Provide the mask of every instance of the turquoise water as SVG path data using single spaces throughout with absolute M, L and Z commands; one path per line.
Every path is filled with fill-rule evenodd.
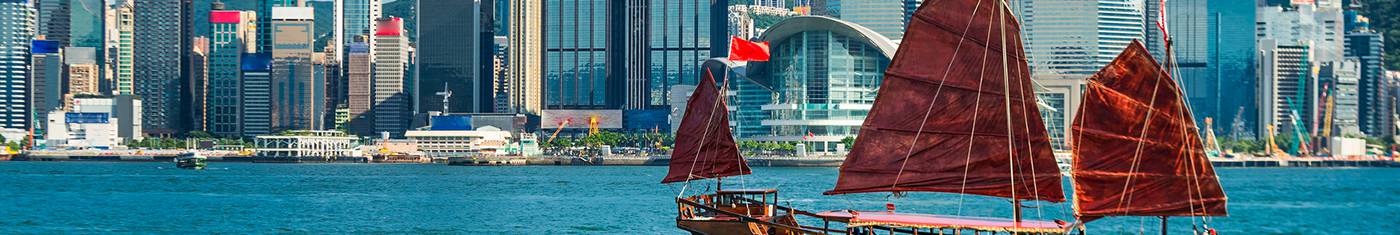
M 457 167 L 437 165 L 331 164 L 268 164 L 212 163 L 208 171 L 170 169 L 170 163 L 51 162 L 0 162 L 0 233 L 386 233 L 458 233 L 491 234 L 539 233 L 568 234 L 620 233 L 633 234 L 682 234 L 673 226 L 673 199 L 681 185 L 658 185 L 665 167 Z M 1256 232 L 1277 234 L 1334 233 L 1392 233 L 1400 230 L 1400 169 L 1219 169 L 1230 201 L 1230 217 L 1216 218 L 1211 225 L 1224 233 Z M 726 187 L 778 187 L 785 204 L 812 211 L 851 208 L 878 210 L 892 200 L 903 211 L 958 213 L 959 195 L 921 193 L 894 200 L 879 194 L 844 196 L 820 196 L 820 192 L 834 185 L 835 168 L 755 168 L 754 175 L 726 180 Z M 1088 224 L 1093 234 L 1136 233 L 1143 228 L 1155 235 L 1156 219 L 1114 218 Z M 965 215 L 1008 216 L 1011 211 L 1006 201 L 993 198 L 970 196 L 963 198 L 962 211 Z M 1056 203 L 1025 211 L 1029 217 L 1070 218 L 1068 208 Z M 1192 226 L 1186 218 L 1173 219 L 1173 234 L 1186 234 Z

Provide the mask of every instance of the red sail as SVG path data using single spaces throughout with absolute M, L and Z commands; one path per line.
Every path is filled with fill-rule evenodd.
M 687 103 L 687 109 L 676 134 L 674 150 L 672 153 L 668 175 L 660 183 L 670 183 L 691 180 L 751 174 L 750 169 L 740 156 L 739 151 L 729 128 L 728 111 L 721 93 L 717 88 L 712 75 L 706 72 Z
M 887 70 L 876 99 L 840 172 L 836 187 L 824 194 L 913 191 L 959 193 L 1056 202 L 1064 201 L 1060 174 L 1052 153 L 1047 132 L 1037 107 L 1021 42 L 1019 25 L 1008 9 L 995 1 L 942 0 L 925 2 L 909 25 L 902 44 Z
M 1134 41 L 1118 58 L 1089 79 L 1082 106 L 1073 125 L 1073 145 L 1075 150 L 1072 170 L 1078 215 L 1088 218 L 1107 216 L 1226 216 L 1226 197 L 1207 158 L 1193 118 L 1182 98 L 1176 82 L 1165 72 L 1140 43 Z

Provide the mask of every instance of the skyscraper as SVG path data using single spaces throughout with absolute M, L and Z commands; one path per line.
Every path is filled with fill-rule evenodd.
M 1206 118 L 1229 121 L 1237 112 L 1237 107 L 1224 108 L 1221 104 L 1223 100 L 1220 89 L 1225 80 L 1217 78 L 1218 65 L 1212 51 L 1218 49 L 1215 41 L 1208 40 L 1212 34 L 1219 33 L 1210 27 L 1211 18 L 1208 0 L 1176 0 L 1167 2 L 1167 20 L 1173 43 L 1172 47 L 1176 63 L 1173 68 L 1177 70 L 1176 76 L 1187 99 L 1197 123 L 1203 123 Z M 1160 4 L 1148 3 L 1145 11 L 1147 30 L 1144 44 L 1157 60 L 1164 64 L 1169 62 L 1165 52 L 1166 48 L 1161 30 L 1155 22 L 1162 17 L 1159 10 Z M 1231 126 L 1227 125 L 1213 125 L 1221 134 Z M 1230 88 L 1237 92 L 1241 89 L 1252 89 L 1252 87 Z M 1235 28 L 1231 30 L 1251 30 L 1251 28 Z
M 1385 78 L 1384 58 L 1385 52 L 1383 35 L 1368 29 L 1363 29 L 1347 33 L 1345 37 L 1346 56 L 1357 58 L 1360 65 L 1359 98 L 1359 124 L 1361 131 L 1370 136 L 1389 136 L 1394 135 L 1394 115 L 1395 109 L 1390 91 L 1394 85 L 1390 80 Z
M 491 38 L 494 34 L 491 21 L 493 12 L 492 1 L 466 0 L 416 0 L 418 4 L 418 30 L 411 33 L 418 33 L 418 61 L 417 66 L 419 78 L 415 100 L 422 111 L 483 112 L 494 111 L 491 92 L 492 76 L 490 68 L 494 44 Z M 450 90 L 452 94 L 448 99 L 449 110 L 444 110 L 444 97 L 431 94 Z
M 272 36 L 273 8 L 280 7 L 303 7 L 307 6 L 305 0 L 257 0 L 258 1 L 258 37 L 257 42 L 259 46 L 258 52 L 270 52 L 272 49 Z
M 628 100 L 642 99 L 647 101 L 645 107 L 629 106 L 630 109 L 668 106 L 667 98 L 671 85 L 698 85 L 698 79 L 703 71 L 699 70 L 700 64 L 707 59 L 714 57 L 724 57 L 728 55 L 728 0 L 653 0 L 649 7 L 651 11 L 649 28 L 650 54 L 643 61 L 649 61 L 651 71 L 638 71 L 650 73 L 647 92 L 642 97 L 628 96 Z M 634 63 L 631 57 L 627 64 Z M 616 42 L 621 40 L 609 40 Z
M 63 46 L 69 46 L 72 37 L 71 22 L 71 0 L 30 0 L 37 3 L 36 7 L 38 12 L 38 30 L 37 35 L 43 36 L 45 40 L 50 40 L 57 41 Z
M 107 14 L 109 29 L 106 48 L 111 72 L 108 73 L 112 81 L 112 94 L 117 95 L 135 95 L 135 53 L 134 48 L 135 32 L 133 6 L 129 1 L 122 1 L 121 3 L 111 6 Z
M 241 102 L 242 136 L 249 137 L 272 134 L 273 130 L 273 94 L 271 76 L 271 55 L 266 53 L 254 53 L 241 55 L 241 85 L 242 97 Z
M 208 97 L 205 104 L 207 111 L 204 116 L 207 121 L 208 131 L 213 134 L 225 136 L 239 136 L 243 133 L 242 95 L 243 97 L 242 61 L 241 57 L 246 53 L 253 51 L 256 47 L 255 12 L 247 11 L 235 11 L 215 10 L 210 13 L 210 18 L 211 35 L 209 49 L 208 81 L 207 86 Z
M 35 11 L 32 2 L 25 0 L 0 0 L 0 18 L 8 19 L 0 22 L 0 63 L 11 65 L 0 69 L 0 81 L 8 85 L 0 90 L 0 128 L 29 129 L 33 120 L 30 114 L 33 110 L 27 99 L 29 91 L 28 86 L 31 75 L 28 68 L 31 64 L 30 57 L 31 42 L 37 29 Z
M 71 104 L 74 95 L 99 95 L 103 94 L 100 84 L 102 80 L 97 57 L 96 48 L 90 47 L 66 47 L 64 50 L 64 62 L 67 67 L 68 81 L 65 97 L 65 104 Z
M 503 105 L 496 108 L 498 112 L 539 114 L 543 106 L 542 101 L 542 79 L 544 44 L 543 18 L 544 0 L 509 0 L 509 8 L 508 45 L 506 85 L 505 94 L 507 102 Z
M 1207 10 L 1209 15 L 1207 40 L 1210 62 L 1215 67 L 1214 76 L 1218 82 L 1216 121 L 1220 127 L 1229 126 L 1229 135 L 1236 138 L 1249 138 L 1255 136 L 1257 123 L 1258 106 L 1254 95 L 1242 95 L 1258 93 L 1256 71 L 1257 49 L 1255 45 L 1257 36 L 1254 31 L 1256 18 L 1254 1 L 1209 1 Z
M 181 129 L 178 122 L 184 114 L 181 110 L 180 92 L 181 88 L 183 62 L 189 52 L 187 19 L 188 21 L 189 0 L 135 0 L 133 7 L 134 20 L 134 72 L 136 78 L 135 85 L 135 94 L 141 97 L 143 102 L 143 118 L 144 132 L 156 134 L 172 134 L 179 133 Z
M 861 25 L 883 35 L 892 40 L 898 41 L 902 39 L 905 27 L 905 19 L 907 0 L 841 0 L 839 3 L 840 11 L 839 17 L 840 19 Z
M 1260 54 L 1260 78 L 1262 91 L 1258 93 L 1260 125 L 1257 130 L 1264 130 L 1266 137 L 1271 127 L 1274 135 L 1281 133 L 1291 133 L 1295 130 L 1306 133 L 1310 132 L 1316 110 L 1314 105 L 1316 94 L 1316 79 L 1311 70 L 1314 60 L 1312 43 L 1281 42 L 1275 39 L 1263 38 L 1258 43 Z
M 623 102 L 623 82 L 621 78 L 608 76 L 608 39 L 615 39 L 609 35 L 616 33 L 608 28 L 608 0 L 546 0 L 543 20 L 545 43 L 544 61 L 545 109 L 619 109 Z
M 29 91 L 30 107 L 34 109 L 32 113 L 35 117 L 33 125 L 36 135 L 46 133 L 48 116 L 49 112 L 61 109 L 63 105 L 63 93 L 64 87 L 62 67 L 61 42 L 49 40 L 33 40 L 31 45 L 31 61 L 30 70 L 31 82 L 28 87 Z
M 208 112 L 207 104 L 208 98 L 209 53 L 210 41 L 208 37 L 197 37 L 192 40 L 192 49 L 188 66 L 191 74 L 186 78 L 188 86 L 182 91 L 187 107 L 184 109 L 190 114 L 190 119 L 188 125 L 190 131 L 208 131 L 208 122 L 205 116 Z
M 315 69 L 312 63 L 313 46 L 315 37 L 314 26 L 314 9 L 309 7 L 273 7 L 270 27 L 273 34 L 270 41 L 272 45 L 264 48 L 271 48 L 272 63 L 273 109 L 274 130 L 321 129 L 322 125 L 319 108 L 324 107 L 325 95 L 317 97 L 313 94 L 324 94 L 324 83 L 314 83 Z
M 334 42 L 337 47 L 344 47 L 357 36 L 370 36 L 371 29 L 375 25 L 375 21 L 382 16 L 382 7 L 381 0 L 335 0 L 335 30 Z M 344 58 L 343 50 L 337 50 L 336 58 Z
M 347 92 L 347 98 L 345 102 L 347 106 L 349 119 L 347 129 L 349 133 L 363 136 L 374 135 L 373 115 L 372 110 L 374 104 L 373 85 L 373 61 L 369 45 L 363 41 L 351 43 L 346 46 L 346 62 L 342 65 L 346 68 Z
M 410 99 L 406 84 L 406 74 L 410 60 L 410 43 L 407 37 L 408 32 L 403 28 L 402 18 L 385 18 L 377 22 L 371 49 L 373 61 L 373 81 L 372 85 L 373 105 L 372 110 L 374 121 L 374 132 L 379 133 L 387 132 L 395 136 L 401 136 L 407 129 L 414 114 L 410 103 Z
M 1033 78 L 1062 78 L 1081 79 L 1098 71 L 1105 65 L 1110 62 L 1134 39 L 1140 40 L 1144 39 L 1143 0 L 1038 0 L 1033 2 L 1023 2 L 1019 4 L 1024 33 L 1023 42 Z

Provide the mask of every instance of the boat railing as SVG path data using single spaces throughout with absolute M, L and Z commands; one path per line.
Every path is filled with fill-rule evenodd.
M 741 222 L 752 223 L 767 226 L 785 234 L 828 234 L 826 231 L 808 228 L 805 226 L 796 226 L 765 221 L 748 215 L 737 213 L 706 205 L 702 203 L 691 200 L 688 198 L 677 198 L 677 203 L 681 205 L 680 208 L 683 212 L 689 208 L 693 208 L 718 214 L 732 217 Z M 838 232 L 844 233 L 843 231 L 831 231 Z

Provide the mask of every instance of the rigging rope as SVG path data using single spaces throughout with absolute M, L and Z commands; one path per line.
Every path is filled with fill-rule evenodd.
M 971 126 L 969 134 L 967 151 L 965 162 L 964 171 L 959 194 L 958 207 L 956 215 L 961 216 L 964 201 L 966 193 L 965 193 L 971 161 L 972 149 L 975 144 L 975 140 L 976 130 L 982 92 L 976 92 L 974 104 L 973 114 Z M 981 71 L 979 75 L 977 91 L 982 91 L 986 73 L 986 63 L 988 58 L 987 54 L 990 50 L 989 47 L 984 46 L 984 53 L 982 54 Z M 988 27 L 985 38 L 990 39 L 992 28 Z M 995 14 L 990 14 L 988 24 L 989 26 L 995 18 Z M 980 6 L 981 1 L 977 2 Z
M 1118 210 L 1123 210 L 1125 203 L 1126 196 L 1126 205 L 1130 206 L 1133 196 L 1130 195 L 1136 192 L 1131 192 L 1128 190 L 1141 162 L 1143 146 L 1154 114 L 1156 102 L 1161 83 L 1161 73 L 1155 73 L 1153 91 L 1147 107 L 1147 112 L 1144 118 L 1141 132 L 1138 137 L 1136 149 L 1123 187 L 1118 205 Z M 1124 210 L 1121 214 L 1127 215 L 1130 211 Z
M 900 179 L 919 139 L 926 125 L 928 118 L 931 114 L 932 110 L 940 95 L 945 81 L 952 69 L 954 60 L 950 60 L 945 67 L 945 71 L 940 80 L 933 96 L 928 106 L 921 122 L 919 128 L 910 144 L 905 157 L 901 164 L 901 166 L 895 177 L 891 186 L 892 196 L 897 188 Z M 961 46 L 965 40 L 967 34 L 980 7 L 981 0 L 976 2 L 973 13 L 969 18 L 956 46 L 951 58 L 956 58 L 960 52 Z M 914 20 L 918 19 L 916 15 Z
M 1005 6 L 1006 2 L 1002 0 L 1002 5 L 997 8 L 1001 9 L 994 15 L 999 14 L 1001 31 L 999 32 L 1001 41 L 1000 51 L 1002 56 L 1003 94 L 1006 119 L 1007 142 L 1009 174 L 1012 199 L 1017 201 L 1016 174 L 1016 163 L 1014 134 L 1012 130 L 1013 123 L 1013 119 L 1011 111 L 1010 81 L 1006 42 Z M 1013 218 L 1019 221 L 1021 217 L 1019 203 L 1014 203 L 1013 208 Z M 1016 226 L 1019 226 L 1019 222 Z

